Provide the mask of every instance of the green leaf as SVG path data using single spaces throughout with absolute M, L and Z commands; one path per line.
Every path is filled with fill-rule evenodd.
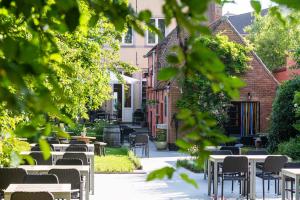
M 150 10 L 142 10 L 144 11 L 140 11 L 138 15 L 138 18 L 143 21 L 148 22 L 150 21 L 152 15 Z
M 188 175 L 184 173 L 180 173 L 180 175 L 181 179 L 185 181 L 187 183 L 192 185 L 196 188 L 198 188 L 198 185 L 194 179 L 189 178 L 189 176 Z
M 165 68 L 161 68 L 158 74 L 158 80 L 166 81 L 171 79 L 175 77 L 177 74 L 179 70 L 177 69 L 179 68 L 171 67 L 163 67 Z
M 50 158 L 51 152 L 50 146 L 46 140 L 42 138 L 39 138 L 39 145 L 43 154 L 43 158 L 46 160 L 48 160 Z
M 284 5 L 290 8 L 300 9 L 300 5 L 299 0 L 271 0 L 274 2 L 279 4 Z
M 261 11 L 261 6 L 260 1 L 256 0 L 251 0 L 251 2 L 250 2 L 252 7 L 255 11 L 258 15 Z
M 146 180 L 149 181 L 155 180 L 156 179 L 160 179 L 160 180 L 166 177 L 169 179 L 171 179 L 175 170 L 173 167 L 163 167 L 165 168 L 158 169 L 153 171 L 148 175 Z
M 180 62 L 178 56 L 174 54 L 169 54 L 167 57 L 167 59 L 168 63 L 173 64 L 178 64 Z

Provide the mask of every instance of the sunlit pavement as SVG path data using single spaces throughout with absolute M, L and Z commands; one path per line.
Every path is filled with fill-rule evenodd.
M 184 169 L 180 169 L 171 180 L 160 180 L 148 182 L 145 181 L 148 173 L 155 169 L 167 166 L 175 166 L 176 160 L 187 157 L 186 155 L 176 152 L 162 151 L 156 151 L 155 147 L 151 143 L 150 148 L 150 158 L 142 158 L 141 160 L 143 167 L 144 174 L 95 174 L 95 195 L 90 196 L 90 200 L 142 200 L 189 200 L 200 199 L 202 200 L 211 199 L 207 194 L 207 180 L 203 180 L 203 174 L 196 174 Z M 231 182 L 226 182 L 224 188 L 224 192 L 226 199 L 239 199 L 238 189 L 239 187 L 237 182 L 234 187 L 235 189 L 233 194 L 231 191 Z M 178 175 L 183 172 L 187 173 L 191 178 L 195 179 L 200 188 L 196 188 L 184 182 Z M 274 199 L 279 200 L 282 196 L 274 196 L 274 181 L 272 181 L 270 187 L 270 193 L 266 193 L 266 199 Z M 262 199 L 262 180 L 257 178 L 257 199 Z M 141 157 L 141 152 L 137 150 L 137 155 Z M 220 194 L 220 187 L 219 189 L 219 196 Z

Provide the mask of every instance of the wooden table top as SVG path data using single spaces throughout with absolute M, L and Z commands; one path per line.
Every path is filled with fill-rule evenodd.
M 20 165 L 19 168 L 22 168 L 26 170 L 27 171 L 42 171 L 46 172 L 52 169 L 76 169 L 81 172 L 84 171 L 89 171 L 89 166 L 87 165 Z
M 66 153 L 83 153 L 87 156 L 94 156 L 94 152 L 75 152 L 71 151 L 65 152 L 51 151 L 51 153 L 50 151 L 51 155 L 56 156 L 62 156 Z M 38 152 L 36 151 L 23 151 L 22 150 L 21 155 L 28 155 L 32 152 Z
M 71 192 L 71 184 L 38 184 L 38 186 L 37 188 L 37 184 L 10 184 L 6 190 L 5 189 L 5 193 L 22 192 L 42 192 L 44 191 L 52 193 Z
M 71 136 L 72 139 L 87 139 L 96 140 L 96 137 L 86 136 Z

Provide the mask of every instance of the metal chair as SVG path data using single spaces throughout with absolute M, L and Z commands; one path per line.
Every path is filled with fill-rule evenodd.
M 50 170 L 49 170 L 48 174 L 54 174 L 58 177 L 59 183 L 64 184 L 64 183 L 68 183 L 71 184 L 71 193 L 72 199 L 77 198 L 78 198 L 81 200 L 82 200 L 83 195 L 82 192 L 82 187 L 83 181 L 82 183 L 80 172 L 76 169 L 52 169 Z M 90 191 L 86 191 L 84 192 L 88 192 Z
M 241 181 L 245 182 L 244 183 L 244 197 L 246 192 L 247 200 L 248 198 L 248 192 L 246 188 L 248 188 L 246 183 L 248 182 L 249 176 L 249 162 L 247 157 L 245 156 L 227 156 L 224 160 L 222 170 L 221 179 L 222 177 L 222 182 L 221 197 L 223 198 L 224 185 L 224 181 L 228 181 L 226 180 L 232 181 L 236 180 L 239 181 L 240 185 L 240 193 L 241 191 Z
M 76 152 L 72 153 L 66 152 L 65 154 L 64 152 L 63 158 L 79 159 L 82 161 L 83 165 L 89 165 L 89 162 L 87 157 L 84 153 Z
M 31 148 L 31 151 L 41 151 L 39 144 L 37 144 Z M 54 146 L 51 144 L 49 144 L 51 152 L 52 151 L 54 151 Z
M 290 190 L 289 188 L 285 188 L 285 191 L 290 191 L 291 193 L 291 199 L 293 200 L 293 193 L 295 193 L 294 186 L 293 188 L 295 180 L 295 179 L 290 177 L 286 177 L 286 181 L 292 183 L 290 184 L 291 186 Z M 289 162 L 285 164 L 284 167 L 284 168 L 293 169 L 299 169 L 300 167 L 300 162 Z
M 62 158 L 64 159 L 59 159 L 56 161 L 56 165 L 83 165 L 83 164 L 82 160 L 78 159 L 68 158 Z
M 281 178 L 279 174 L 280 173 L 282 168 L 284 167 L 288 160 L 286 156 L 268 156 L 265 160 L 264 164 L 263 165 L 262 172 L 256 174 L 257 177 L 262 178 L 263 188 L 263 199 L 265 199 L 265 192 L 264 181 L 266 180 L 271 181 L 269 180 L 274 180 L 275 184 L 275 193 L 279 192 L 279 181 Z M 269 189 L 269 184 L 268 187 Z M 278 185 L 277 183 L 278 181 Z
M 0 200 L 3 196 L 3 192 L 10 184 L 15 183 L 22 183 L 24 178 L 27 174 L 27 173 L 24 169 L 20 168 L 0 168 Z
M 52 165 L 53 161 L 52 155 L 49 156 L 51 157 L 47 160 L 44 159 L 42 152 L 31 152 L 29 155 L 34 159 L 36 160 L 37 165 Z
M 73 144 L 66 148 L 66 151 L 77 152 L 87 152 L 88 150 L 88 149 L 87 145 L 83 144 Z
M 136 148 L 142 148 L 142 155 L 144 155 L 148 157 L 149 157 L 149 136 L 146 134 L 136 134 L 135 138 L 134 139 L 134 144 L 133 146 L 135 154 L 136 152 Z
M 240 155 L 241 153 L 240 147 L 232 146 L 223 146 L 219 149 L 222 150 L 230 150 L 231 151 L 233 155 Z
M 71 139 L 70 144 L 86 144 L 84 141 L 72 140 Z
M 57 176 L 53 174 L 45 174 L 41 175 L 26 175 L 24 178 L 23 183 L 30 184 L 43 184 L 41 183 L 48 184 L 46 183 L 51 184 L 58 184 L 59 182 Z
M 51 193 L 47 192 L 13 192 L 11 196 L 10 200 L 54 200 L 54 196 Z

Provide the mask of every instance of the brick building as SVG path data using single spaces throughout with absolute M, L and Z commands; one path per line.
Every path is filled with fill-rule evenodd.
M 286 61 L 285 65 L 280 68 L 273 70 L 273 74 L 276 79 L 281 83 L 285 81 L 290 80 L 300 75 L 300 69 L 298 69 L 296 61 L 290 56 L 288 54 L 286 57 Z
M 240 136 L 253 135 L 259 132 L 266 132 L 268 127 L 269 119 L 271 112 L 273 99 L 274 99 L 278 82 L 257 55 L 253 51 L 248 54 L 251 59 L 249 65 L 251 68 L 240 77 L 248 84 L 240 90 L 240 98 L 233 101 L 229 111 L 229 122 L 226 128 L 227 133 L 233 136 Z M 147 79 L 147 96 L 148 102 L 147 111 L 149 128 L 154 137 L 157 127 L 166 128 L 168 135 L 168 143 L 172 145 L 181 134 L 176 127 L 174 116 L 177 112 L 176 103 L 181 94 L 181 90 L 175 80 L 168 82 L 161 82 L 157 80 L 157 74 L 160 68 L 167 66 L 166 56 L 170 53 L 170 48 L 178 43 L 179 39 L 178 30 L 176 27 L 165 39 L 150 50 L 146 55 L 148 59 L 149 75 Z M 212 22 L 209 26 L 214 34 L 220 33 L 228 36 L 229 40 L 245 45 L 243 38 L 229 21 L 226 16 Z

